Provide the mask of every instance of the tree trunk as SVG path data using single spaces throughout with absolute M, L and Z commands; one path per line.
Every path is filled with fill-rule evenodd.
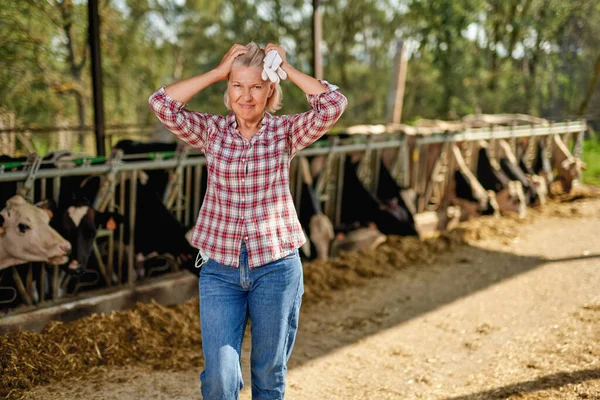
M 74 97 L 78 113 L 78 119 L 79 127 L 83 128 L 85 125 L 85 98 L 81 91 L 82 86 L 81 77 L 81 73 L 86 60 L 84 51 L 81 62 L 77 63 L 75 52 L 75 45 L 72 32 L 73 14 L 73 5 L 70 0 L 66 0 L 61 3 L 57 3 L 57 5 L 60 9 L 62 20 L 62 27 L 64 31 L 66 39 L 67 56 L 67 60 L 69 64 L 69 68 L 73 82 Z
M 579 116 L 583 116 L 586 109 L 592 97 L 596 87 L 598 80 L 600 76 L 600 55 L 596 60 L 593 76 L 588 86 L 588 89 L 586 95 L 579 108 L 578 113 Z

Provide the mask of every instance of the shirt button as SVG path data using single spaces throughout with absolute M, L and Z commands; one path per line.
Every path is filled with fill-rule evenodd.
M 241 181 L 244 182 L 246 180 L 243 178 L 241 178 Z
M 242 159 L 242 162 L 245 163 L 246 161 L 246 159 Z
M 246 241 L 248 241 L 249 238 L 247 237 L 249 236 L 245 236 L 244 239 Z

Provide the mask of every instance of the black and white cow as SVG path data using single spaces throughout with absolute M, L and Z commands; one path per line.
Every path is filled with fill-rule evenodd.
M 581 187 L 581 181 L 582 171 L 587 168 L 586 164 L 581 160 L 573 156 L 573 155 L 559 135 L 554 135 L 553 139 L 553 154 L 552 163 L 554 168 L 557 172 L 555 177 L 555 181 L 560 184 L 560 191 L 564 193 L 569 193 L 573 188 Z
M 543 138 L 539 138 L 536 145 L 536 149 L 535 158 L 533 163 L 532 170 L 533 174 L 537 175 L 545 179 L 548 187 L 554 180 L 554 175 L 550 159 L 546 156 L 545 145 L 547 139 Z
M 400 196 L 400 190 L 391 177 L 386 179 L 385 169 L 382 165 L 382 173 L 379 180 L 384 182 L 378 192 L 385 197 L 386 204 L 370 191 L 360 180 L 357 174 L 358 163 L 352 162 L 351 157 L 347 157 L 344 166 L 344 178 L 342 195 L 341 224 L 349 226 L 369 227 L 373 222 L 384 235 L 418 236 L 413 217 Z
M 502 156 L 500 158 L 500 165 L 502 170 L 509 179 L 515 181 L 519 181 L 523 188 L 526 200 L 526 204 L 534 206 L 545 204 L 545 197 L 547 193 L 547 187 L 545 182 L 541 177 L 530 174 L 531 170 L 525 166 L 525 170 L 521 167 L 526 165 L 522 157 L 518 162 L 508 143 L 504 140 L 499 141 Z
M 454 178 L 451 182 L 449 190 L 450 203 L 460 208 L 460 218 L 464 221 L 483 215 L 499 215 L 498 206 L 496 199 L 495 192 L 491 190 L 486 190 L 477 179 L 473 173 L 468 167 L 458 146 L 454 144 L 451 149 L 457 167 L 454 173 Z
M 499 167 L 492 162 L 486 145 L 482 144 L 478 154 L 477 172 L 476 173 L 477 179 L 486 190 L 493 190 L 496 194 L 496 199 L 499 209 L 502 214 L 513 212 L 518 213 L 522 218 L 526 213 L 526 202 L 522 184 L 518 181 L 513 181 L 509 179 Z

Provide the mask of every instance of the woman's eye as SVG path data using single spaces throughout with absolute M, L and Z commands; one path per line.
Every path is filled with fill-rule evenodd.
M 255 89 L 261 90 L 260 89 L 263 87 L 259 85 L 258 85 L 254 87 L 256 88 Z

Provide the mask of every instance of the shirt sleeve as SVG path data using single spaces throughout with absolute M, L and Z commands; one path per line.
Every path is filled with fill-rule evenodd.
M 348 102 L 345 96 L 339 92 L 337 86 L 330 84 L 326 81 L 320 80 L 327 88 L 326 92 L 314 95 L 308 94 L 307 98 L 312 108 L 308 112 L 287 116 L 288 130 L 287 128 L 289 150 L 291 158 L 295 156 L 299 151 L 313 143 L 331 129 L 347 107 Z
M 181 140 L 205 153 L 207 151 L 210 138 L 216 130 L 216 123 L 213 115 L 189 111 L 184 108 L 185 104 L 170 97 L 166 92 L 164 86 L 149 97 L 149 105 L 154 113 L 167 129 L 173 133 Z

